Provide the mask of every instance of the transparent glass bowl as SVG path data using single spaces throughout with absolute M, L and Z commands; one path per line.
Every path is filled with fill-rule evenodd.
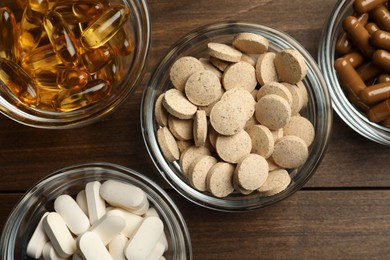
M 131 55 L 120 58 L 124 69 L 123 78 L 112 86 L 111 94 L 107 97 L 96 103 L 86 107 L 70 112 L 52 112 L 36 108 L 32 108 L 22 104 L 13 98 L 0 95 L 0 112 L 12 119 L 23 124 L 39 128 L 71 128 L 88 124 L 99 120 L 119 107 L 135 90 L 143 76 L 147 60 L 150 47 L 151 35 L 151 27 L 148 9 L 145 0 L 111 0 L 117 4 L 122 3 L 126 5 L 130 12 L 129 20 L 123 25 L 133 29 L 134 35 L 135 50 Z M 4 5 L 11 6 L 16 6 L 16 1 L 5 0 Z
M 330 96 L 324 79 L 316 63 L 307 51 L 295 40 L 288 35 L 284 33 L 268 27 L 254 24 L 233 22 L 222 22 L 201 27 L 189 33 L 174 44 L 156 67 L 144 91 L 141 106 L 141 123 L 143 138 L 150 156 L 161 175 L 168 181 L 170 185 L 186 198 L 191 201 L 207 208 L 223 211 L 244 211 L 256 209 L 273 204 L 291 195 L 300 189 L 313 175 L 323 156 L 329 139 L 332 125 L 332 112 Z M 170 163 L 165 159 L 157 143 L 156 134 L 159 127 L 154 116 L 154 105 L 157 98 L 160 94 L 171 88 L 169 73 L 170 68 L 175 61 L 182 56 L 207 57 L 207 42 L 231 43 L 234 35 L 243 32 L 249 32 L 259 34 L 267 38 L 270 43 L 270 50 L 278 51 L 287 48 L 297 49 L 304 56 L 308 69 L 304 82 L 308 91 L 309 103 L 306 109 L 301 112 L 313 123 L 316 133 L 316 137 L 309 149 L 309 157 L 305 164 L 299 168 L 291 171 L 292 182 L 285 191 L 271 197 L 262 197 L 255 192 L 246 196 L 236 193 L 224 198 L 216 198 L 207 193 L 201 192 L 193 188 L 182 174 L 178 162 Z
M 0 254 L 4 260 L 25 259 L 31 259 L 26 256 L 26 248 L 29 240 L 36 226 L 45 211 L 53 211 L 53 202 L 60 194 L 68 194 L 75 197 L 79 191 L 85 188 L 86 182 L 95 181 L 116 180 L 135 185 L 144 190 L 151 205 L 156 209 L 164 223 L 164 229 L 169 245 L 168 251 L 164 254 L 167 259 L 192 259 L 192 252 L 190 236 L 185 222 L 179 210 L 164 190 L 152 181 L 136 171 L 118 165 L 107 163 L 93 163 L 68 167 L 55 172 L 44 178 L 31 188 L 21 199 L 9 216 L 2 232 L 0 243 Z
M 343 90 L 340 85 L 338 77 L 334 68 L 334 63 L 336 55 L 335 47 L 337 39 L 342 29 L 342 21 L 349 15 L 353 14 L 353 1 L 345 0 L 339 0 L 334 7 L 323 30 L 322 37 L 318 51 L 318 64 L 323 73 L 325 79 L 329 88 L 332 100 L 333 108 L 346 124 L 359 134 L 371 140 L 384 145 L 390 145 L 390 128 L 387 128 L 368 120 L 365 114 L 349 102 Z

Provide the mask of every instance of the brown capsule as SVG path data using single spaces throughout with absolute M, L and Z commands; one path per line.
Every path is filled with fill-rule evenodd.
M 365 26 L 366 29 L 369 33 L 371 36 L 375 31 L 379 30 L 379 28 L 375 23 L 371 22 L 369 24 L 368 22 Z
M 357 18 L 360 23 L 364 26 L 366 26 L 366 25 L 368 22 L 369 18 L 369 14 L 367 13 L 362 13 L 364 14 L 360 14 Z
M 365 103 L 369 105 L 371 105 L 390 98 L 390 83 L 386 82 L 384 83 L 379 83 L 372 86 L 367 87 L 363 90 L 360 93 L 360 99 Z
M 362 64 L 363 63 L 365 59 L 363 55 L 359 52 L 351 52 L 343 56 L 348 62 L 350 62 L 353 67 L 356 68 Z
M 364 89 L 366 88 L 366 86 L 362 79 L 361 79 L 359 75 L 349 62 L 343 58 L 339 58 L 334 62 L 334 67 L 343 85 L 349 92 L 357 97 L 358 97 L 360 92 Z
M 390 72 L 390 52 L 386 51 L 387 50 L 378 49 L 373 53 L 372 58 L 373 63 L 379 67 L 380 67 L 386 71 Z
M 383 73 L 379 75 L 377 79 L 378 84 L 379 83 L 390 82 L 390 74 Z
M 378 30 L 372 34 L 371 42 L 372 44 L 373 45 L 381 49 L 390 50 L 390 33 L 382 30 Z
M 350 102 L 351 103 L 361 110 L 361 111 L 365 112 L 369 110 L 370 108 L 370 106 L 369 106 L 360 100 L 359 98 L 352 94 L 348 94 L 348 99 Z
M 385 127 L 390 128 L 390 117 L 380 122 L 381 125 Z
M 370 11 L 380 5 L 386 2 L 388 0 L 355 0 L 354 5 L 353 3 L 354 10 L 358 13 L 365 13 Z
M 376 78 L 379 74 L 383 72 L 382 68 L 381 68 L 377 66 L 371 62 L 368 62 L 358 67 L 356 70 L 360 77 L 364 82 L 372 80 Z
M 18 44 L 18 39 L 16 27 L 16 21 L 13 12 L 7 7 L 1 7 L 0 10 L 0 57 L 11 60 L 16 61 L 19 55 Z
M 367 113 L 367 116 L 370 121 L 377 123 L 382 121 L 390 117 L 390 99 L 386 99 L 388 100 L 383 101 L 380 103 L 369 109 Z
M 374 9 L 370 12 L 370 15 L 371 17 L 381 30 L 390 31 L 390 13 L 388 9 L 384 6 L 382 5 Z
M 336 41 L 335 49 L 337 53 L 341 54 L 345 54 L 349 53 L 353 51 L 353 48 L 351 44 L 345 31 L 342 31 Z
M 375 50 L 371 45 L 370 42 L 370 35 L 363 25 L 359 22 L 357 18 L 353 16 L 349 16 L 343 20 L 343 27 L 347 34 L 349 38 L 353 43 L 366 57 L 370 57 Z

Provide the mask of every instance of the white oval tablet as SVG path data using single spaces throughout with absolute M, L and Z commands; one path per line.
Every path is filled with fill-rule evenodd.
M 97 260 L 95 259 L 104 260 L 114 260 L 111 256 L 103 243 L 95 232 L 86 232 L 78 238 L 78 246 L 82 255 L 84 259 L 89 260 Z
M 106 214 L 96 222 L 94 224 L 90 229 L 89 231 L 92 231 L 97 234 L 102 242 L 105 246 L 114 238 L 122 232 L 126 225 L 126 222 L 123 217 L 119 216 L 111 216 Z
M 117 236 L 109 243 L 108 248 L 110 254 L 113 259 L 118 260 L 127 260 L 125 256 L 124 251 L 125 247 L 128 242 L 128 238 L 125 236 L 121 234 L 120 234 Z
M 119 208 L 114 208 L 116 209 L 111 210 L 106 213 L 107 216 L 119 216 L 123 218 L 125 220 L 126 224 L 124 228 L 121 232 L 124 235 L 129 238 L 131 238 L 142 222 L 143 218 L 140 216 L 127 211 Z
M 106 207 L 104 199 L 101 197 L 99 192 L 101 185 L 101 183 L 97 181 L 93 181 L 95 182 L 91 182 L 87 183 L 85 188 L 89 219 L 91 224 L 95 222 L 100 218 L 106 213 Z
M 46 212 L 41 218 L 32 236 L 29 241 L 28 245 L 27 246 L 27 255 L 35 259 L 39 259 L 41 257 L 43 249 L 45 245 L 48 240 L 48 238 L 45 233 L 42 223 L 43 219 L 50 213 Z

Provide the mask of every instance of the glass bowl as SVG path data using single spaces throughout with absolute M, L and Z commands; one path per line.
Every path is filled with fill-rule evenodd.
M 323 77 L 315 62 L 308 52 L 295 40 L 287 34 L 265 26 L 247 23 L 233 22 L 222 22 L 201 27 L 189 33 L 174 44 L 156 67 L 144 91 L 141 106 L 141 123 L 143 138 L 150 156 L 160 174 L 168 181 L 171 186 L 187 199 L 197 204 L 211 209 L 223 211 L 248 211 L 268 206 L 288 197 L 300 189 L 313 175 L 323 156 L 329 139 L 332 123 L 332 113 L 330 97 Z M 316 137 L 309 149 L 309 158 L 300 168 L 290 171 L 292 180 L 287 189 L 276 195 L 268 197 L 262 197 L 258 194 L 254 193 L 246 196 L 236 193 L 223 198 L 217 198 L 207 193 L 198 191 L 191 186 L 181 172 L 178 162 L 170 163 L 164 157 L 157 142 L 156 133 L 159 127 L 154 116 L 154 105 L 157 97 L 171 87 L 169 75 L 170 66 L 180 57 L 187 56 L 201 57 L 206 54 L 208 42 L 231 43 L 234 36 L 242 32 L 249 32 L 262 35 L 269 40 L 269 49 L 277 51 L 287 48 L 293 48 L 299 51 L 303 56 L 307 65 L 308 73 L 304 80 L 308 93 L 309 104 L 306 109 L 302 111 L 313 124 L 316 132 Z
M 26 256 L 26 248 L 31 235 L 44 212 L 49 211 L 53 211 L 53 202 L 60 194 L 68 194 L 75 197 L 79 191 L 85 188 L 86 182 L 95 181 L 116 180 L 135 185 L 144 190 L 149 200 L 150 205 L 154 207 L 159 214 L 164 223 L 164 230 L 168 241 L 169 247 L 168 251 L 164 254 L 167 259 L 192 259 L 192 252 L 190 236 L 185 222 L 179 210 L 164 190 L 152 181 L 136 171 L 118 165 L 107 163 L 94 163 L 90 164 L 77 165 L 59 170 L 49 175 L 40 181 L 29 190 L 22 198 L 10 214 L 3 229 L 0 242 L 1 247 L 0 252 L 2 259 L 14 260 L 15 259 L 31 259 Z
M 127 28 L 133 35 L 135 48 L 131 55 L 123 56 L 118 55 L 115 57 L 121 65 L 122 77 L 112 86 L 111 93 L 97 102 L 79 109 L 67 112 L 60 112 L 48 110 L 37 107 L 31 107 L 23 104 L 12 94 L 0 94 L 0 112 L 6 116 L 20 123 L 34 127 L 41 128 L 71 128 L 88 124 L 99 120 L 119 107 L 135 90 L 143 76 L 147 60 L 150 47 L 151 27 L 147 5 L 145 0 L 110 0 L 111 3 L 126 5 L 130 13 L 129 18 L 123 26 Z M 28 2 L 5 0 L 1 6 L 9 7 L 15 14 L 17 22 L 20 17 L 23 10 L 16 4 Z M 120 67 L 112 67 L 113 70 Z
M 330 90 L 332 100 L 333 108 L 346 124 L 359 134 L 371 140 L 384 145 L 390 145 L 390 128 L 388 128 L 372 122 L 367 119 L 366 115 L 353 105 L 349 101 L 340 85 L 338 77 L 334 68 L 334 63 L 336 55 L 335 47 L 337 39 L 342 29 L 342 22 L 345 17 L 353 14 L 353 1 L 343 0 L 339 0 L 336 4 L 331 12 L 324 28 L 318 51 L 318 64 L 323 73 L 325 79 Z

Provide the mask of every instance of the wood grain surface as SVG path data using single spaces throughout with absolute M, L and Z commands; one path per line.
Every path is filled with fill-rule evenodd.
M 142 138 L 139 117 L 141 97 L 148 78 L 161 57 L 176 40 L 196 27 L 214 22 L 232 20 L 263 24 L 284 31 L 295 38 L 316 58 L 321 33 L 327 18 L 337 0 L 293 0 L 289 1 L 247 0 L 238 1 L 230 0 L 180 0 L 176 1 L 152 0 L 148 2 L 152 23 L 152 43 L 148 66 L 142 83 L 134 94 L 115 112 L 100 122 L 79 128 L 67 130 L 49 130 L 37 129 L 19 124 L 1 114 L 0 119 L 0 218 L 1 230 L 9 213 L 25 191 L 41 178 L 58 169 L 75 164 L 91 162 L 112 162 L 140 171 L 165 188 L 177 204 L 186 220 L 191 235 L 194 259 L 390 259 L 390 191 L 389 148 L 369 141 L 352 130 L 334 113 L 333 133 L 327 151 L 317 172 L 302 190 L 278 204 L 261 210 L 247 213 L 223 213 L 205 209 L 191 203 L 172 190 L 156 170 L 148 155 Z

